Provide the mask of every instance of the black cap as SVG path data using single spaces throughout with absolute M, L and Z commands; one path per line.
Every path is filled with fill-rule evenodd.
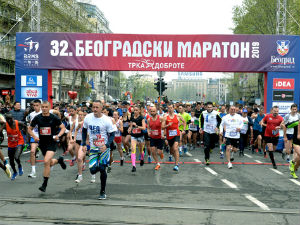
M 126 101 L 124 101 L 123 100 L 122 105 L 128 105 L 130 104 Z

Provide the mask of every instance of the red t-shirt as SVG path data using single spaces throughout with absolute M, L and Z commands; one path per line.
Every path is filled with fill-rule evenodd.
M 264 135 L 268 137 L 278 137 L 279 135 L 279 130 L 276 130 L 276 127 L 281 125 L 280 124 L 282 123 L 283 119 L 280 115 L 279 115 L 275 117 L 274 118 L 273 114 L 267 114 L 263 119 L 264 123 L 268 124 L 267 125 L 265 130 L 265 134 Z

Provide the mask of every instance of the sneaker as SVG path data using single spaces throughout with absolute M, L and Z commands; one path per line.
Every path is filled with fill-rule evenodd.
M 11 179 L 12 173 L 11 175 L 10 165 L 8 164 L 5 165 L 6 169 L 5 172 L 9 179 L 10 177 Z
M 36 153 L 35 157 L 37 158 L 35 159 L 39 158 L 39 153 Z
M 36 173 L 32 172 L 27 176 L 30 178 L 36 178 Z
M 101 192 L 98 198 L 98 200 L 105 200 L 106 199 L 106 195 L 105 192 Z
M 8 160 L 4 160 L 4 166 L 8 165 Z
M 107 173 L 110 173 L 111 171 L 111 166 L 108 166 L 107 169 Z
M 140 166 L 143 166 L 144 164 L 144 160 L 140 160 Z
M 184 154 L 185 153 L 189 150 L 185 147 L 183 149 Z
M 120 161 L 120 166 L 123 166 L 124 164 L 124 160 L 122 158 Z
M 285 160 L 286 155 L 283 151 L 282 154 L 282 159 Z
M 234 162 L 234 158 L 230 158 L 231 163 L 233 160 Z
M 11 176 L 11 179 L 12 181 L 15 180 L 16 176 L 17 178 L 18 173 L 16 172 L 12 174 L 14 175 Z
M 126 153 L 126 150 L 123 146 L 123 150 L 122 148 L 123 153 Z
M 296 171 L 295 170 L 294 166 L 295 166 L 293 161 L 291 159 L 289 166 L 290 171 L 291 173 Z
M 273 168 L 276 169 L 277 169 L 276 163 L 274 166 L 273 164 Z
M 22 167 L 20 167 L 18 168 L 19 172 L 19 176 L 22 176 L 24 173 Z
M 25 144 L 23 150 L 24 152 L 28 150 L 27 149 L 29 145 L 27 144 Z
M 267 154 L 268 153 L 264 152 L 264 158 L 268 158 Z
M 294 179 L 298 179 L 298 177 L 295 172 L 290 172 L 290 173 Z
M 155 168 L 155 170 L 159 170 L 160 169 L 160 165 L 158 163 Z
M 193 155 L 187 151 L 185 153 L 186 156 L 191 157 Z
M 43 186 L 39 187 L 39 190 L 43 192 L 46 192 L 46 186 L 42 185 Z
M 262 154 L 263 153 L 261 149 L 259 149 L 259 154 Z
M 207 159 L 206 158 L 205 163 L 207 166 L 211 164 L 210 163 L 209 159 Z
M 72 159 L 69 164 L 71 167 L 74 166 L 76 159 Z
M 166 150 L 167 153 L 169 153 L 170 149 L 169 151 L 169 146 L 167 146 L 165 150 Z
M 163 153 L 161 154 L 160 155 L 161 160 L 165 159 L 164 158 L 164 154 Z
M 61 155 L 58 160 L 58 164 L 60 164 L 61 168 L 65 170 L 66 169 L 66 165 L 64 161 L 64 159 Z
M 224 153 L 222 151 L 220 154 L 220 159 L 223 159 L 224 157 Z
M 95 183 L 96 181 L 96 175 L 95 174 L 91 176 L 91 183 Z
M 232 163 L 230 162 L 229 161 L 227 167 L 228 165 L 228 169 L 232 169 Z
M 77 177 L 75 181 L 76 183 L 80 183 L 83 179 L 82 175 L 77 175 Z
M 173 160 L 172 156 L 170 154 L 169 158 L 169 162 L 172 162 Z
M 149 164 L 152 163 L 152 159 L 150 155 L 148 155 L 148 162 Z
M 137 167 L 133 166 L 131 172 L 136 172 L 136 168 Z
M 288 163 L 291 161 L 289 157 L 289 155 L 286 160 Z
M 175 171 L 179 171 L 179 169 L 178 165 L 175 165 L 173 169 Z

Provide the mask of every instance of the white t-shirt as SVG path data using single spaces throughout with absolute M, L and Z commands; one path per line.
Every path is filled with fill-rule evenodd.
M 223 130 L 223 127 L 225 127 L 225 137 L 228 138 L 239 139 L 240 137 L 240 133 L 239 131 L 238 133 L 236 129 L 238 128 L 242 129 L 243 127 L 243 122 L 242 117 L 238 114 L 234 114 L 233 116 L 229 114 L 228 114 L 222 118 L 222 121 L 220 126 L 220 130 Z
M 284 120 L 285 124 L 294 122 L 295 121 L 299 120 L 299 115 L 297 112 L 293 117 L 292 114 L 287 114 L 284 118 Z M 287 128 L 287 129 L 286 133 L 289 134 L 294 134 L 294 128 Z
M 196 119 L 196 117 L 192 117 L 191 119 L 191 123 L 189 125 L 189 130 L 193 131 L 197 131 L 197 125 L 194 124 L 194 123 Z
M 94 113 L 90 113 L 85 117 L 83 127 L 88 130 L 87 131 L 89 135 L 89 140 L 91 148 L 98 148 L 106 144 L 108 140 L 108 133 L 111 133 L 115 131 L 111 118 L 103 114 L 100 118 L 94 117 Z
M 243 126 L 240 133 L 245 134 L 247 133 L 249 127 L 248 123 L 249 125 L 249 121 L 247 115 L 246 117 L 242 117 L 243 125 Z

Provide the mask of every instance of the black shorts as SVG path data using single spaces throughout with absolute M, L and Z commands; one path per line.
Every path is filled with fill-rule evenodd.
M 156 139 L 150 138 L 150 147 L 157 147 L 157 149 L 162 150 L 163 148 L 163 144 L 164 144 L 162 139 Z
M 43 145 L 39 144 L 39 148 L 40 148 L 43 155 L 44 156 L 45 156 L 47 151 L 51 151 L 56 152 L 57 143 L 55 142 L 49 142 L 51 143 L 47 143 L 47 145 Z
M 267 137 L 266 135 L 265 139 L 264 139 L 267 144 L 270 143 L 274 145 L 275 146 L 277 146 L 278 145 L 279 137 Z
M 229 146 L 230 145 L 235 148 L 239 148 L 239 139 L 230 138 L 226 138 L 226 146 Z
M 253 130 L 253 140 L 255 141 L 259 135 L 261 135 L 263 139 L 264 134 L 263 136 L 263 132 L 261 132 L 258 130 Z
M 144 136 L 145 141 L 150 141 L 150 137 L 148 136 L 148 132 L 146 132 L 145 131 Z
M 193 133 L 191 134 L 194 134 L 198 132 L 199 131 L 195 130 L 197 131 L 191 130 L 188 131 Z
M 168 139 L 168 144 L 171 149 L 176 141 L 177 142 L 179 143 L 180 141 L 180 136 L 175 136 L 174 138 L 170 139 Z
M 81 145 L 81 140 L 76 140 L 76 143 L 79 145 Z
M 122 136 L 125 137 L 128 135 L 129 135 L 128 130 L 128 128 L 123 128 Z

